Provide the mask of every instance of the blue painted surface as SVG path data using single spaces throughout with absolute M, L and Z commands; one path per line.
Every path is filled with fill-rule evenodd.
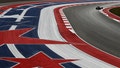
M 10 25 L 6 24 L 8 25 L 0 25 L 0 31 L 7 30 L 12 26 Z M 1 22 L 0 21 L 0 23 L 1 23 Z
M 10 51 L 6 45 L 4 45 L 0 47 L 0 57 L 14 57 L 12 53 Z M 0 65 L 0 67 L 1 67 L 1 66 Z
M 23 35 L 24 36 L 34 38 L 38 38 L 37 32 L 38 26 L 39 17 L 41 9 L 52 5 L 62 4 L 66 4 L 66 2 L 61 2 L 63 3 L 53 3 L 55 4 L 49 3 L 50 4 L 46 3 L 40 4 L 43 5 L 35 8 L 31 8 L 25 15 L 26 16 L 34 16 L 32 17 L 24 17 L 21 22 L 15 22 L 16 19 L 14 18 L 3 18 L 5 19 L 0 18 L 0 28 L 1 32 L 3 30 L 7 30 L 13 25 L 18 25 L 16 29 L 29 28 L 35 28 L 35 29 Z M 62 58 L 62 57 L 58 55 L 54 52 L 45 46 L 44 44 L 40 45 L 26 45 L 22 44 L 24 45 L 16 45 L 16 47 L 21 54 L 27 58 L 37 53 L 42 51 L 43 52 L 52 58 Z M 12 53 L 11 53 L 6 45 L 2 46 L 0 48 L 0 57 L 14 57 Z M 25 5 L 27 6 L 23 6 L 13 9 L 6 14 L 4 15 L 10 15 L 19 14 L 19 15 L 21 14 L 23 10 L 16 10 L 19 9 L 25 9 L 31 6 L 32 5 Z M 6 61 L 0 60 L 0 68 L 9 68 L 15 64 L 16 63 Z M 66 68 L 82 68 L 80 67 L 79 67 L 76 65 L 72 63 L 64 63 L 66 64 L 61 64 Z M 109 1 L 107 0 L 84 0 L 87 1 Z M 32 4 L 35 5 L 40 5 L 38 4 Z M 78 1 L 82 2 L 79 0 L 78 0 Z
M 23 18 L 21 22 L 15 22 L 16 19 L 14 18 L 6 18 L 2 19 L 1 17 L 0 22 L 0 26 L 1 26 L 0 30 L 7 30 L 13 25 L 17 25 L 17 28 L 15 29 L 30 28 L 35 28 L 35 29 L 23 35 L 23 36 L 28 37 L 34 38 L 38 38 L 37 31 L 38 27 L 38 23 L 40 15 L 40 13 L 41 9 L 49 6 L 54 5 L 52 4 L 43 3 L 45 4 L 41 7 L 40 5 L 40 7 L 32 8 L 24 15 L 27 16 L 32 16 L 34 17 L 30 17 L 26 18 L 25 16 L 24 20 Z M 47 47 L 43 44 L 44 45 L 26 45 L 22 44 L 24 45 L 16 45 L 16 47 L 21 54 L 27 58 L 41 51 L 43 52 L 52 58 L 63 58 L 61 57 Z M 0 47 L 0 57 L 14 57 L 7 47 L 8 46 L 3 45 L 5 46 Z M 22 12 L 22 10 L 16 10 L 19 9 L 25 9 L 31 6 L 29 5 L 25 6 L 24 6 L 17 8 L 13 9 L 6 14 L 4 15 L 8 15 L 21 14 Z M 2 67 L 3 68 L 9 68 L 15 64 L 15 63 L 5 61 L 1 60 L 0 61 L 0 68 Z M 74 64 L 70 63 L 67 63 L 62 65 L 66 67 L 64 68 L 78 68 L 78 66 Z M 57 3 L 60 4 L 62 3 Z M 38 3 L 37 5 L 39 5 Z
M 13 63 L 8 61 L 0 60 L 0 68 L 10 68 L 12 66 L 16 64 L 17 63 Z
M 22 10 L 12 9 L 12 10 L 5 14 L 6 15 L 10 15 L 19 14 L 19 16 L 22 12 Z

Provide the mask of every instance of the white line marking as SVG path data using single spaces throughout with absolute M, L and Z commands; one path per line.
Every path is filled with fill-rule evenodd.
M 98 59 L 89 55 L 82 51 L 78 49 L 71 45 L 61 45 L 63 46 L 59 45 L 47 45 L 48 49 L 49 48 L 57 54 L 66 59 L 72 58 L 73 59 L 80 59 L 79 61 L 73 62 L 71 62 L 81 67 L 86 68 L 115 68 L 113 65 L 109 64 Z M 39 38 L 48 39 L 60 40 L 65 41 L 64 39 L 59 33 L 57 26 L 56 21 L 54 21 L 55 19 L 53 10 L 55 10 L 53 9 L 61 6 L 66 6 L 64 5 L 58 5 L 56 6 L 47 7 L 43 9 L 42 9 L 39 23 L 38 28 L 38 32 Z M 68 5 L 67 3 L 66 5 Z
M 25 58 L 17 49 L 14 44 L 7 44 L 8 49 L 10 50 L 13 55 L 17 58 Z M 17 26 L 18 25 L 12 25 L 9 30 L 15 30 Z
M 17 19 L 16 22 L 20 22 L 23 18 L 24 20 L 25 15 L 29 9 L 34 8 L 38 6 L 42 6 L 40 5 L 36 5 L 31 7 L 30 7 L 26 9 L 24 9 L 24 10 L 21 14 Z M 29 15 L 28 17 L 30 17 Z
M 0 13 L 0 18 L 10 11 L 11 10 L 13 9 L 11 8 L 9 8 L 9 9 L 5 11 L 1 14 Z

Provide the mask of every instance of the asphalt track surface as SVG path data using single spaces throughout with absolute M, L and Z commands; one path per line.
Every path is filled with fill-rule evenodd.
M 97 5 L 103 6 L 103 7 L 107 5 L 108 7 L 108 4 L 93 4 L 91 5 L 78 6 L 74 7 L 68 8 L 64 10 L 65 14 L 70 22 L 71 24 L 78 36 L 85 40 L 87 42 L 98 48 L 115 56 L 120 57 L 120 23 L 116 22 L 102 14 L 97 10 L 95 9 Z
M 24 19 L 20 19 L 21 21 L 19 22 L 11 18 L 1 18 L 1 24 L 0 30 L 5 30 L 3 31 L 7 32 L 7 30 L 11 30 L 16 31 L 18 29 L 31 28 L 35 27 L 35 29 L 31 31 L 30 32 L 23 35 L 24 36 L 34 38 L 40 38 L 47 39 L 45 38 L 52 40 L 50 39 L 57 40 L 61 39 L 61 37 L 59 38 L 58 34 L 56 34 L 56 30 L 58 33 L 58 30 L 53 28 L 57 28 L 57 27 L 54 21 L 53 9 L 56 9 L 54 8 L 59 6 L 48 7 L 54 4 L 50 3 L 45 3 L 43 4 L 38 4 L 24 5 L 20 7 L 14 8 L 4 15 L 10 17 L 8 16 L 14 17 L 11 15 L 18 14 L 26 13 Z M 29 46 L 25 46 L 28 44 L 4 44 L 0 49 L 0 57 L 7 57 L 24 58 L 28 58 L 32 56 L 39 56 L 39 58 L 42 54 L 42 53 L 39 52 L 43 52 L 43 57 L 45 57 L 45 55 L 47 55 L 52 58 L 63 58 L 67 59 L 72 57 L 73 58 L 78 58 L 83 59 L 74 63 L 66 63 L 61 65 L 65 67 L 66 68 L 78 68 L 85 67 L 94 68 L 98 67 L 99 68 L 107 66 L 105 67 L 108 68 L 112 68 L 113 66 L 103 62 L 90 56 L 84 57 L 83 58 L 83 54 L 86 56 L 86 54 L 85 54 L 76 48 L 75 48 L 72 46 L 62 46 L 58 45 L 54 46 L 47 44 L 46 45 L 42 44 L 38 45 L 38 46 L 31 44 Z M 7 68 L 15 65 L 15 63 L 3 61 L 1 59 L 0 63 L 0 67 L 4 68 L 8 67 Z M 43 32 L 47 32 L 50 31 L 52 32 L 47 33 L 42 35 Z M 37 30 L 39 30 L 39 27 L 41 29 L 37 34 Z M 27 68 L 29 67 L 24 67 L 25 65 L 22 66 L 22 68 Z M 45 27 L 43 26 L 46 25 L 50 27 Z M 55 31 L 51 31 L 52 27 L 54 30 Z M 5 22 L 9 20 L 9 22 L 5 23 Z M 39 6 L 38 7 L 34 8 L 35 6 Z M 36 11 L 36 13 L 32 13 L 35 11 Z M 48 30 L 44 30 L 44 28 L 46 29 Z M 57 37 L 55 37 L 55 33 Z M 35 60 L 36 62 L 39 60 Z M 26 63 L 29 64 L 29 62 Z M 47 12 L 42 12 L 45 11 Z M 39 26 L 37 25 L 40 24 Z M 47 29 L 49 28 L 50 30 Z M 19 68 L 21 67 L 16 67 Z M 88 59 L 89 57 L 89 61 Z M 20 64 L 22 64 L 21 62 Z M 30 65 L 32 65 L 31 63 Z M 51 68 L 53 68 L 52 66 Z M 56 68 L 58 68 L 57 66 Z M 46 9 L 43 9 L 44 8 Z M 24 12 L 21 12 L 22 11 Z M 27 11 L 29 12 L 26 12 Z M 32 16 L 34 17 L 31 17 Z M 50 18 L 52 19 L 49 19 Z M 42 20 L 44 21 L 41 21 Z M 46 22 L 47 21 L 49 22 Z M 18 46 L 19 45 L 21 46 Z

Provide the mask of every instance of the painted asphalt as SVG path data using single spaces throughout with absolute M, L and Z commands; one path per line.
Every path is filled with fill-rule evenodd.
M 48 3 L 44 3 L 42 4 L 35 4 L 23 5 L 19 7 L 15 8 L 13 8 L 5 13 L 2 17 L 1 15 L 0 22 L 0 27 L 1 25 L 0 30 L 2 31 L 9 30 L 13 30 L 27 28 L 34 28 L 34 30 L 30 31 L 30 32 L 23 35 L 25 37 L 27 37 L 36 38 L 37 40 L 38 36 L 37 32 L 39 20 L 41 11 L 43 8 L 53 5 L 53 4 Z M 26 45 L 28 44 L 3 44 L 0 48 L 0 57 L 8 57 L 23 58 L 27 58 L 39 52 L 43 52 L 49 56 L 49 57 L 54 58 L 62 58 L 62 57 L 58 55 L 54 52 L 48 48 L 48 47 L 43 44 L 36 45 L 34 44 Z M 8 62 L 3 60 L 0 60 L 0 67 L 4 68 L 8 68 L 16 64 L 17 63 L 12 62 Z M 72 63 L 66 63 L 61 65 L 65 66 L 64 67 L 68 68 L 72 67 L 70 68 L 81 68 L 76 65 Z M 19 14 L 19 15 L 23 13 L 26 13 L 22 15 L 27 16 L 22 19 L 19 19 L 19 21 L 15 21 L 18 19 L 16 18 L 12 18 L 13 16 L 11 15 L 14 15 Z M 22 68 L 27 68 L 23 66 L 22 66 Z M 30 8 L 29 10 L 29 7 L 32 7 L 34 8 Z M 55 4 L 59 4 L 61 3 L 57 3 Z M 5 17 L 3 16 L 7 16 L 7 18 Z M 35 7 L 32 6 L 38 6 L 36 7 Z M 24 11 L 26 10 L 27 12 Z
M 78 50 L 72 46 L 66 44 L 65 46 L 58 45 L 52 46 L 54 45 L 44 44 L 24 44 L 20 44 L 25 41 L 21 41 L 21 43 L 15 44 L 9 44 L 9 42 L 6 43 L 6 44 L 1 45 L 0 50 L 0 57 L 8 57 L 6 58 L 2 58 L 5 60 L 0 60 L 0 67 L 5 68 L 11 67 L 12 66 L 14 68 L 18 68 L 22 67 L 23 68 L 27 68 L 31 66 L 33 67 L 35 64 L 35 67 L 38 61 L 43 62 L 44 60 L 46 61 L 46 59 L 52 60 L 54 59 L 48 59 L 51 58 L 63 59 L 65 60 L 72 57 L 77 57 L 74 59 L 78 58 L 83 60 L 81 60 L 77 61 L 80 63 L 64 63 L 60 65 L 57 64 L 58 67 L 57 68 L 61 68 L 63 66 L 66 68 L 80 68 L 81 66 L 84 67 L 91 67 L 89 66 L 93 67 L 91 68 L 99 66 L 101 68 L 102 66 L 100 65 L 108 66 L 109 67 L 111 66 L 111 68 L 114 67 L 114 66 L 108 64 L 98 60 L 98 59 L 91 57 L 84 53 L 79 50 Z M 56 24 L 56 20 L 55 22 L 53 14 L 53 9 L 55 9 L 55 7 L 50 7 L 48 6 L 59 4 L 63 4 L 61 3 L 45 3 L 41 4 L 35 4 L 23 5 L 16 8 L 13 8 L 6 11 L 6 13 L 1 14 L 0 19 L 0 24 L 1 36 L 8 36 L 4 38 L 11 38 L 8 40 L 11 41 L 10 39 L 14 40 L 13 42 L 15 42 L 14 37 L 15 38 L 19 39 L 21 36 L 18 38 L 18 36 L 15 36 L 18 35 L 20 31 L 20 33 L 22 33 L 24 32 L 24 28 L 34 28 L 34 29 L 24 34 L 22 34 L 23 37 L 34 38 L 38 39 L 44 38 L 42 39 L 56 40 L 61 41 L 58 39 L 62 39 L 62 41 L 66 41 L 60 37 L 62 36 L 57 36 L 59 35 L 57 27 L 55 24 Z M 47 13 L 49 10 L 48 16 L 46 15 L 48 14 L 44 12 L 43 18 L 44 18 L 42 22 L 41 19 L 41 12 L 43 8 L 44 8 L 47 7 L 49 8 L 44 9 Z M 28 64 L 23 65 L 25 61 L 20 59 L 23 58 L 26 60 L 28 60 L 27 63 Z M 90 23 L 88 23 L 84 24 L 80 26 L 83 28 L 80 29 L 84 29 L 83 31 L 87 29 L 85 29 L 82 26 L 85 26 Z M 15 64 L 15 63 L 11 61 L 14 60 L 12 61 L 17 60 L 15 61 L 20 62 L 20 64 L 16 65 Z M 42 66 L 41 64 L 46 67 L 45 63 L 39 63 L 40 65 L 36 67 L 38 67 Z M 44 32 L 42 33 L 50 31 L 49 33 L 43 34 L 41 33 Z M 83 10 L 88 10 L 87 8 L 83 7 L 80 9 L 86 8 Z M 55 68 L 57 67 L 51 65 L 49 66 L 53 66 L 50 68 Z M 1 34 L 5 32 L 7 35 L 3 35 Z M 35 63 L 32 63 L 32 61 L 31 63 L 32 58 Z M 7 60 L 12 60 L 9 62 L 7 62 Z M 85 21 L 84 18 L 86 17 L 83 17 L 83 21 Z M 16 31 L 18 30 L 19 28 L 19 32 L 15 32 Z M 88 12 L 88 14 L 92 12 L 94 12 L 92 11 L 90 12 Z M 40 31 L 38 31 L 40 27 L 41 29 Z M 53 29 L 53 31 L 52 31 L 48 29 Z M 9 36 L 13 34 L 14 35 L 10 37 Z M 50 16 L 52 18 L 49 20 Z M 59 52 L 60 52 L 60 54 L 56 54 Z M 42 58 L 45 59 L 41 61 Z M 98 62 L 98 63 L 93 62 L 95 61 Z M 46 65 L 48 63 L 50 62 L 46 62 Z M 42 25 L 43 25 L 44 23 L 44 26 L 39 26 Z M 23 32 L 20 30 L 23 29 Z M 86 57 L 83 58 L 83 55 Z M 40 59 L 39 57 L 43 56 Z M 10 58 L 10 57 L 14 57 L 15 58 Z M 94 61 L 91 59 L 95 59 Z M 57 65 L 55 64 L 53 63 L 53 65 Z M 92 31 L 91 29 L 89 32 Z M 10 34 L 8 33 L 13 32 Z M 81 53 L 84 54 L 82 55 L 81 55 Z M 94 24 L 93 21 L 92 24 Z M 14 33 L 14 32 L 16 33 L 15 35 Z M 4 39 L 5 41 L 7 40 L 5 39 Z M 55 51 L 56 49 L 57 51 L 57 52 Z M 88 58 L 86 58 L 87 55 Z M 46 18 L 44 17 L 47 16 Z M 47 21 L 49 22 L 44 22 Z M 46 28 L 44 29 L 41 28 Z M 95 11 L 97 10 L 93 10 Z M 86 14 L 85 16 L 87 16 Z M 117 27 L 116 29 L 118 29 Z M 88 31 L 84 31 L 86 32 Z M 3 38 L 5 37 L 1 37 Z M 2 44 L 2 42 L 0 43 Z M 89 57 L 89 61 L 88 59 Z M 101 64 L 99 65 L 97 64 Z M 81 12 L 82 14 L 82 11 Z M 44 27 L 45 26 L 47 27 Z M 54 29 L 55 28 L 57 29 Z M 7 53 L 4 53 L 5 52 Z M 77 52 L 79 53 L 76 53 Z M 74 54 L 76 55 L 73 55 Z
M 119 41 L 120 39 L 120 23 L 117 22 L 110 19 L 104 15 L 99 12 L 99 11 L 95 9 L 97 5 L 98 6 L 109 6 L 105 4 L 96 4 L 94 5 L 79 6 L 70 8 L 64 10 L 65 14 L 69 20 L 74 29 L 79 36 L 87 42 L 100 49 L 109 53 L 118 57 L 120 57 L 120 45 L 119 47 L 120 43 Z

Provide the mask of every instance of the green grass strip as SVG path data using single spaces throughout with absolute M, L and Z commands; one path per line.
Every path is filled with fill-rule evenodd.
M 110 12 L 118 16 L 120 16 L 120 7 L 116 7 L 118 8 L 114 8 L 110 10 Z

